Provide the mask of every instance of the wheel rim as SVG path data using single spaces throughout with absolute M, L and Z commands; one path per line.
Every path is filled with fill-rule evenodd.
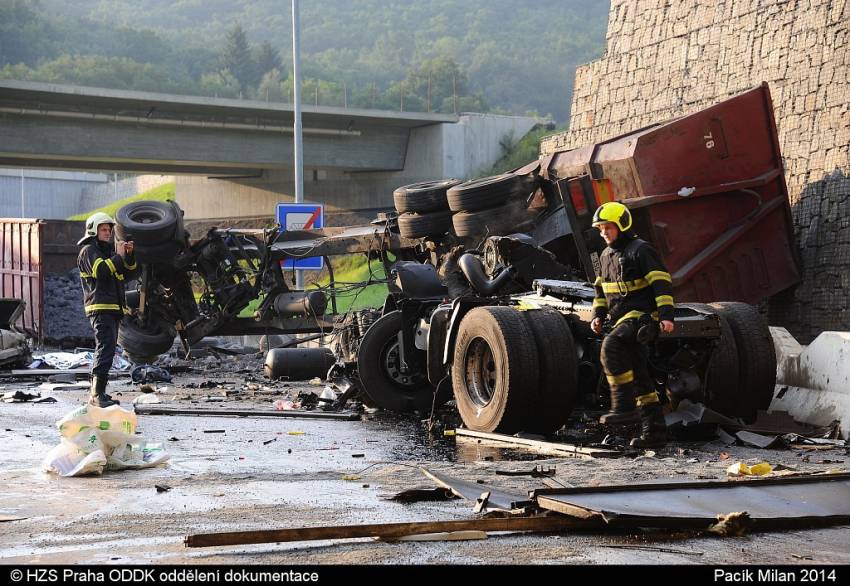
M 407 388 L 411 388 L 419 386 L 423 379 L 422 374 L 414 372 L 404 373 L 401 370 L 401 359 L 397 337 L 393 337 L 385 346 L 381 354 L 381 363 L 387 376 L 399 386 Z
M 493 398 L 497 382 L 497 370 L 492 349 L 487 341 L 480 337 L 472 340 L 465 355 L 464 364 L 464 373 L 469 397 L 476 406 L 483 407 L 487 406 Z
M 163 214 L 158 208 L 150 207 L 139 207 L 134 210 L 130 216 L 130 219 L 135 222 L 142 224 L 150 224 L 158 222 L 163 219 Z

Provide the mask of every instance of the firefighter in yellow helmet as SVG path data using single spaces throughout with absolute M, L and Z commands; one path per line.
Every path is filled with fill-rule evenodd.
M 124 308 L 124 282 L 133 276 L 137 268 L 134 258 L 134 246 L 132 241 L 112 243 L 114 220 L 107 214 L 99 211 L 88 218 L 85 225 L 85 233 L 78 243 L 82 247 L 78 256 L 78 265 L 83 293 L 85 312 L 94 330 L 96 346 L 91 372 L 90 404 L 101 407 L 107 407 L 120 403 L 108 395 L 105 391 L 117 344 L 118 331 Z
M 599 207 L 594 214 L 592 225 L 598 229 L 607 246 L 600 258 L 600 274 L 594 284 L 596 292 L 591 326 L 594 332 L 601 334 L 603 323 L 607 319 L 612 327 L 602 342 L 601 361 L 611 392 L 611 410 L 599 419 L 604 424 L 618 424 L 641 423 L 641 436 L 630 441 L 633 447 L 648 447 L 665 445 L 667 437 L 666 428 L 657 392 L 647 370 L 646 360 L 641 349 L 641 341 L 648 332 L 655 334 L 659 330 L 668 333 L 674 330 L 674 308 L 671 276 L 651 245 L 637 237 L 632 228 L 632 217 L 627 207 L 620 202 L 608 202 Z

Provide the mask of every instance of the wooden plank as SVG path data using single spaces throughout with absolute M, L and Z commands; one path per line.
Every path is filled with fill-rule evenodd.
M 267 417 L 324 419 L 352 421 L 361 419 L 358 413 L 344 413 L 313 411 L 279 411 L 271 410 L 267 411 L 251 410 L 200 409 L 190 408 L 171 408 L 142 405 L 135 405 L 136 414 L 151 415 L 187 415 L 210 416 L 241 417 Z
M 300 541 L 361 538 L 366 537 L 395 538 L 411 535 L 464 531 L 544 532 L 554 532 L 603 528 L 605 524 L 596 520 L 579 520 L 561 516 L 486 518 L 462 520 L 414 522 L 336 526 L 328 526 L 188 535 L 184 540 L 186 547 L 202 547 Z
M 620 457 L 623 452 L 598 448 L 587 448 L 563 443 L 549 442 L 500 434 L 463 429 L 455 429 L 455 436 L 482 439 L 494 442 L 510 444 L 516 446 L 531 448 L 546 454 L 583 459 L 606 457 Z

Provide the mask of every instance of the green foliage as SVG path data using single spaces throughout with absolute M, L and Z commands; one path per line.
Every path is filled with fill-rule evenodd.
M 380 261 L 373 260 L 369 264 L 364 254 L 331 257 L 334 270 L 335 281 L 339 288 L 345 288 L 345 283 L 364 283 L 377 279 L 385 279 L 386 275 L 383 265 Z M 387 285 L 382 282 L 364 287 L 355 287 L 349 291 L 342 291 L 337 296 L 337 313 L 344 313 L 350 309 L 357 310 L 367 308 L 373 308 L 382 306 L 388 293 Z M 310 287 L 328 287 L 330 280 L 328 274 L 319 278 L 310 283 Z M 330 299 L 328 306 L 330 311 Z
M 240 91 L 246 91 L 249 85 L 254 85 L 257 70 L 257 66 L 253 59 L 246 34 L 240 23 L 227 32 L 222 57 L 222 65 L 224 70 L 228 70 L 238 81 Z
M 74 221 L 84 221 L 91 215 L 97 212 L 103 212 L 108 214 L 114 218 L 117 210 L 125 205 L 134 201 L 145 200 L 167 201 L 175 199 L 175 182 L 169 182 L 136 195 L 116 201 L 97 209 L 88 211 L 88 212 L 71 216 L 66 219 Z
M 609 2 L 597 0 L 538 0 L 532 4 L 503 0 L 433 0 L 425 3 L 406 0 L 325 0 L 302 3 L 302 60 L 305 80 L 304 99 L 309 104 L 318 87 L 320 104 L 413 110 L 454 111 L 538 112 L 563 122 L 567 119 L 575 67 L 602 55 Z M 0 0 L 0 76 L 209 95 L 233 95 L 232 80 L 221 72 L 228 69 L 244 97 L 290 96 L 286 64 L 291 63 L 291 13 L 277 0 L 103 0 Z M 280 91 L 273 89 L 271 80 L 263 86 L 264 76 L 276 68 L 280 71 Z M 107 75 L 79 71 L 106 64 Z M 60 64 L 72 64 L 66 77 Z M 453 80 L 458 96 L 450 89 Z
M 563 131 L 564 129 L 541 127 L 533 130 L 517 141 L 513 135 L 507 135 L 499 142 L 503 152 L 501 157 L 488 172 L 484 173 L 483 176 L 499 174 L 518 168 L 538 159 L 541 140 L 545 137 Z

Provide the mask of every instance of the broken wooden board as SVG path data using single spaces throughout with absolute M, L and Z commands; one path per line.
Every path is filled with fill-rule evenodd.
M 539 453 L 561 457 L 583 459 L 606 457 L 608 458 L 621 456 L 622 452 L 615 450 L 582 447 L 564 443 L 550 442 L 486 432 L 477 431 L 460 428 L 455 430 L 456 436 L 463 438 L 473 438 L 520 447 L 533 449 Z
M 537 490 L 532 494 L 540 507 L 582 519 L 602 519 L 611 525 L 628 527 L 705 528 L 716 520 L 717 515 L 737 511 L 745 511 L 753 521 L 755 528 L 786 528 L 802 526 L 841 524 L 850 523 L 850 473 L 842 473 L 746 480 L 646 484 Z
M 241 417 L 269 417 L 326 419 L 352 421 L 361 419 L 358 413 L 343 413 L 316 411 L 280 411 L 270 410 L 266 411 L 254 410 L 240 410 L 177 408 L 160 407 L 136 405 L 135 410 L 138 415 L 187 415 L 210 416 Z
M 199 534 L 187 536 L 184 540 L 186 547 L 202 547 L 266 543 L 376 537 L 384 539 L 393 539 L 413 535 L 466 531 L 531 532 L 557 532 L 571 530 L 603 529 L 605 524 L 594 520 L 583 520 L 562 516 L 481 518 L 465 520 L 409 522 L 377 524 L 310 527 L 285 529 Z
M 530 503 L 530 499 L 525 495 L 508 492 L 482 484 L 459 479 L 448 475 L 420 468 L 422 472 L 440 486 L 448 489 L 458 496 L 476 503 L 484 491 L 489 493 L 485 510 L 497 510 L 510 511 L 514 509 L 521 508 Z

